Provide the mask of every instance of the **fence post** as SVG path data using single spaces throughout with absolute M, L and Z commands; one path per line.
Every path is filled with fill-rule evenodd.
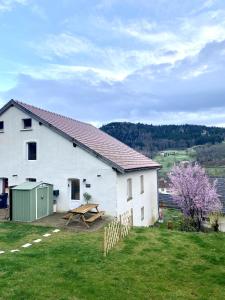
M 119 238 L 121 241 L 122 235 L 122 217 L 120 213 L 119 218 Z
M 131 217 L 130 226 L 133 227 L 133 208 L 131 208 Z
M 104 256 L 108 255 L 107 254 L 107 248 L 106 250 L 107 242 L 107 229 L 105 226 L 104 231 Z

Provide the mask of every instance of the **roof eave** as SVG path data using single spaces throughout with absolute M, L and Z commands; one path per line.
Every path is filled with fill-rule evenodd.
M 138 171 L 149 170 L 158 170 L 162 168 L 162 166 L 160 165 L 157 166 L 141 167 L 132 168 L 128 169 L 124 169 L 124 171 L 125 173 Z

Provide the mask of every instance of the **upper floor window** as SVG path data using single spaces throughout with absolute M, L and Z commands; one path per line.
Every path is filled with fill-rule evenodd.
M 4 131 L 4 122 L 2 121 L 0 121 L 0 131 Z
M 27 142 L 28 154 L 28 160 L 37 160 L 37 143 L 35 142 L 29 142 L 28 144 Z
M 128 179 L 127 180 L 127 201 L 128 201 L 132 199 L 132 179 L 130 178 Z
M 144 193 L 144 175 L 141 175 L 140 178 L 140 192 L 141 194 Z
M 23 127 L 24 129 L 28 129 L 32 128 L 32 119 L 30 118 L 26 118 L 28 119 L 23 119 Z
M 26 181 L 31 182 L 36 182 L 37 181 L 36 178 L 26 178 Z

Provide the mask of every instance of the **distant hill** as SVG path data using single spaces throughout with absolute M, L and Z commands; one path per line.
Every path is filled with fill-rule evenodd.
M 194 146 L 198 145 L 211 144 L 221 143 L 225 138 L 225 128 L 211 127 L 196 125 L 149 125 L 140 123 L 118 122 L 114 122 L 103 126 L 100 129 L 118 139 L 131 147 L 141 152 L 150 157 L 152 157 L 156 152 L 161 151 L 168 149 L 185 149 Z

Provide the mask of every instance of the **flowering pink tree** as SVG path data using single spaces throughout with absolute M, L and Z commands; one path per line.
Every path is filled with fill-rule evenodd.
M 192 219 L 193 223 L 197 230 L 200 230 L 203 218 L 207 216 L 211 213 L 217 212 L 221 210 L 222 206 L 217 193 L 216 188 L 216 180 L 211 184 L 208 177 L 206 174 L 204 169 L 197 164 L 193 165 L 189 164 L 185 166 L 184 165 L 174 166 L 169 176 L 171 184 L 171 188 L 173 195 L 173 199 L 181 209 L 184 215 L 185 216 Z

